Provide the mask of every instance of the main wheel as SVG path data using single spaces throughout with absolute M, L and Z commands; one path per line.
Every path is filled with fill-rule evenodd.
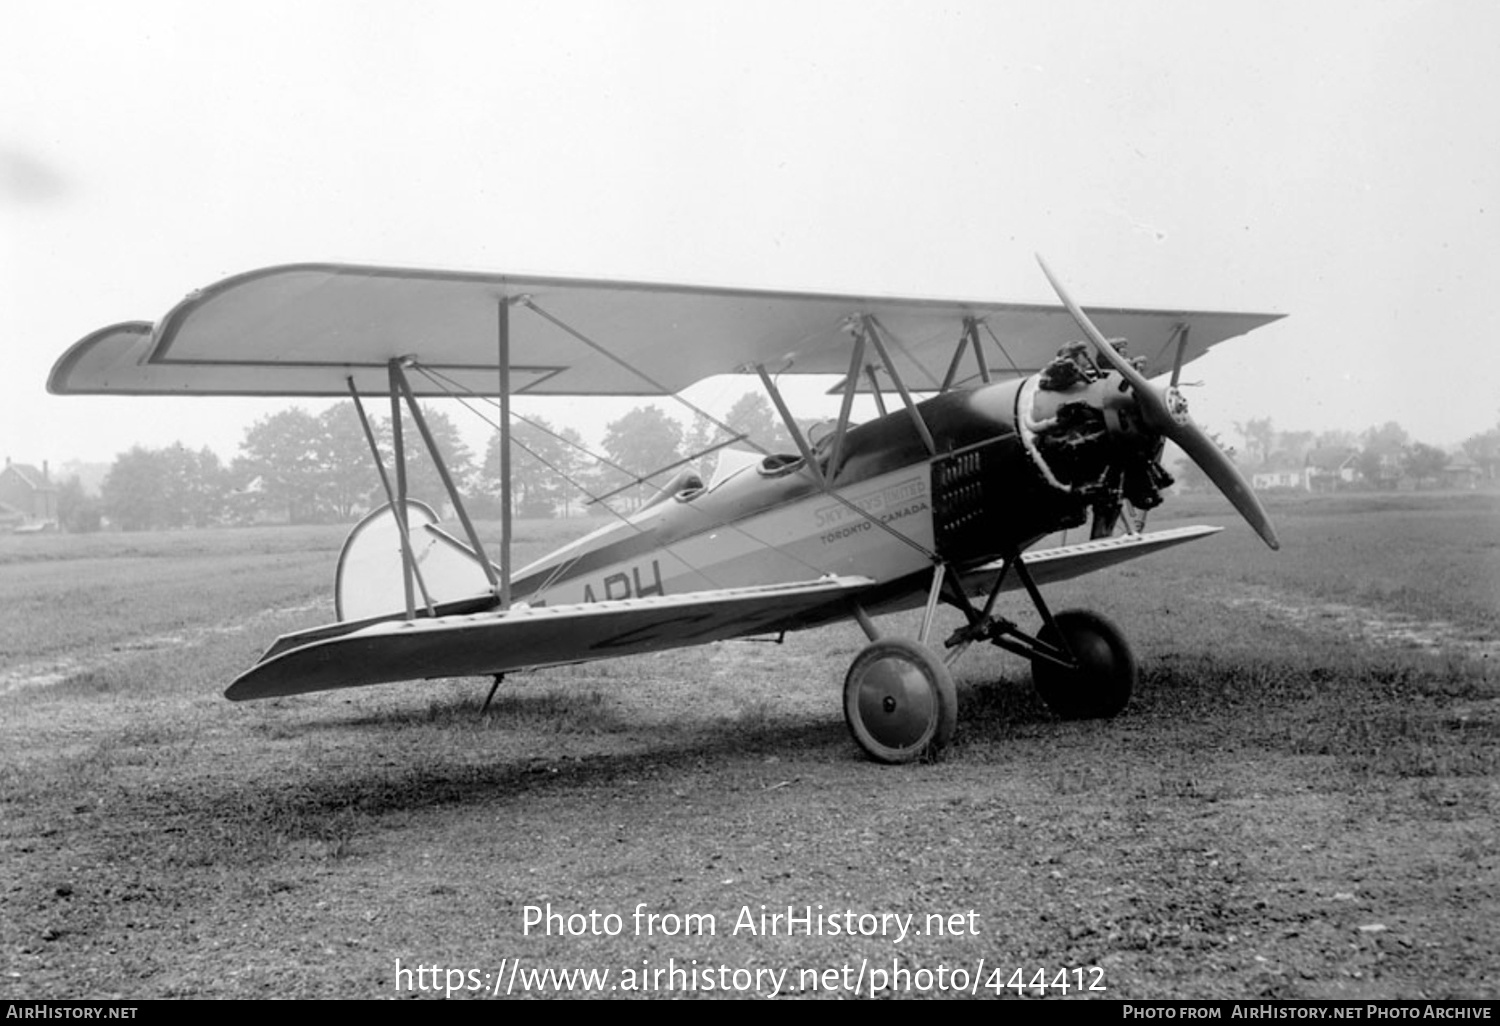
M 844 707 L 847 724 L 853 737 L 870 757 L 884 763 L 906 763 L 940 750 L 951 740 L 956 724 L 957 701 L 954 684 L 946 666 L 934 651 L 917 642 L 900 638 L 886 638 L 871 643 L 858 654 L 849 668 L 844 688 Z
M 1055 714 L 1066 720 L 1110 718 L 1122 711 L 1130 699 L 1137 677 L 1137 668 L 1133 655 L 1120 630 L 1103 616 L 1085 610 L 1068 610 L 1053 617 L 1059 632 L 1044 626 L 1038 635 L 1039 639 L 1070 652 L 1079 664 L 1076 670 L 1067 670 L 1040 659 L 1032 659 L 1033 683 L 1040 697 Z

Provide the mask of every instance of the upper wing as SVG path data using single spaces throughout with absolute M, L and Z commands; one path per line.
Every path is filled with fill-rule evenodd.
M 1064 581 L 1223 531 L 1221 527 L 1198 525 L 1132 535 L 1125 535 L 1025 553 L 1025 565 L 1038 586 Z M 962 581 L 967 591 L 974 593 L 989 590 L 1005 561 L 996 561 L 966 573 Z M 1016 575 L 1008 575 L 1003 592 L 1023 587 Z
M 498 310 L 508 303 L 511 391 L 535 394 L 671 394 L 711 375 L 762 362 L 777 372 L 843 374 L 849 363 L 846 328 L 851 319 L 873 314 L 895 343 L 891 356 L 912 389 L 936 388 L 968 318 L 978 318 L 997 337 L 1016 370 L 1034 372 L 1078 334 L 1075 323 L 1061 306 L 764 291 L 419 270 L 333 264 L 303 264 L 268 268 L 231 277 L 188 296 L 157 323 L 131 322 L 96 331 L 71 347 L 53 368 L 48 387 L 54 393 L 346 396 L 350 377 L 362 394 L 388 393 L 387 362 L 410 357 L 419 372 L 407 375 L 418 394 L 498 393 Z M 1200 356 L 1209 346 L 1277 319 L 1277 315 L 1151 310 L 1096 309 L 1089 314 L 1108 336 L 1126 338 L 1153 376 L 1172 367 L 1179 328 L 1187 328 L 1185 360 Z M 991 363 L 1010 372 L 1010 364 L 991 357 Z
M 493 674 L 524 668 L 630 655 L 797 627 L 846 615 L 849 601 L 873 585 L 866 577 L 841 577 L 788 585 L 773 585 L 571 605 L 526 607 L 410 620 L 385 620 L 332 636 L 309 631 L 310 641 L 299 645 L 294 637 L 277 641 L 259 663 L 230 684 L 225 696 L 236 701 L 403 680 Z

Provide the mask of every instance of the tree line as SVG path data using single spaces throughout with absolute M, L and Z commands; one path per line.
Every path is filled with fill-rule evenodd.
M 226 464 L 209 448 L 193 450 L 180 444 L 154 449 L 137 446 L 115 457 L 97 497 L 86 494 L 75 477 L 59 488 L 59 516 L 65 530 L 89 531 L 106 523 L 123 531 L 262 523 L 348 522 L 386 501 L 354 404 L 342 403 L 315 415 L 297 406 L 263 417 L 246 430 L 235 457 Z M 716 459 L 710 450 L 742 434 L 752 443 L 774 452 L 793 451 L 790 438 L 764 395 L 750 392 L 732 406 L 720 425 L 700 416 L 688 428 L 653 404 L 637 407 L 609 424 L 597 451 L 591 451 L 577 430 L 536 417 L 515 417 L 512 434 L 512 503 L 518 516 L 545 517 L 634 508 L 670 477 L 656 472 L 673 465 L 708 476 Z M 1247 471 L 1302 466 L 1316 451 L 1347 451 L 1364 482 L 1378 484 L 1403 474 L 1419 481 L 1434 479 L 1451 461 L 1448 452 L 1414 440 L 1395 422 L 1355 432 L 1278 431 L 1269 417 L 1235 424 L 1244 451 L 1220 443 Z M 423 415 L 465 503 L 476 517 L 500 514 L 500 465 L 498 432 L 480 455 L 473 452 L 445 412 L 423 403 Z M 447 496 L 437 470 L 407 413 L 402 416 L 410 495 L 441 507 Z M 1499 426 L 1466 439 L 1462 448 L 1488 481 L 1500 474 Z M 393 472 L 391 423 L 387 416 L 371 424 L 389 474 Z M 1207 484 L 1198 469 L 1186 460 L 1175 469 L 1187 487 Z
M 1245 471 L 1297 470 L 1314 460 L 1348 460 L 1360 483 L 1371 488 L 1393 487 L 1404 478 L 1419 485 L 1434 482 L 1455 462 L 1455 456 L 1441 448 L 1413 439 L 1401 425 L 1392 421 L 1357 432 L 1345 430 L 1324 431 L 1278 431 L 1270 417 L 1234 423 L 1244 448 L 1240 452 L 1214 435 L 1214 439 Z M 1465 439 L 1459 450 L 1472 462 L 1484 480 L 1493 481 L 1500 477 L 1500 425 Z M 1209 486 L 1205 475 L 1188 461 L 1183 461 L 1177 477 L 1188 487 Z
M 387 500 L 354 404 L 342 403 L 315 415 L 297 406 L 260 418 L 246 430 L 235 457 L 226 464 L 208 447 L 193 451 L 180 443 L 162 448 L 134 447 L 114 458 L 97 497 L 86 495 L 75 477 L 59 488 L 59 518 L 67 531 L 89 531 L 105 525 L 128 531 L 266 523 L 348 522 Z M 591 451 L 577 430 L 536 417 L 515 417 L 512 430 L 511 487 L 513 508 L 519 516 L 544 517 L 606 510 L 596 497 L 617 493 L 610 503 L 614 508 L 637 506 L 667 479 L 655 472 L 674 464 L 707 472 L 715 457 L 692 458 L 731 436 L 702 416 L 688 429 L 656 406 L 639 406 L 608 425 L 598 451 Z M 473 452 L 445 412 L 423 403 L 422 416 L 469 511 L 480 518 L 500 514 L 500 459 L 498 431 L 480 456 Z M 410 415 L 403 411 L 402 426 L 409 495 L 441 507 L 447 491 Z M 732 407 L 724 422 L 761 445 L 791 447 L 764 396 L 749 394 Z M 395 488 L 391 420 L 377 417 L 371 427 Z

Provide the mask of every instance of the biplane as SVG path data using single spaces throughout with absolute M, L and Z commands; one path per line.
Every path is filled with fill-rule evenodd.
M 1064 719 L 1112 717 L 1127 705 L 1137 664 L 1119 628 L 1092 611 L 1051 611 L 1040 588 L 1216 533 L 1211 525 L 1145 532 L 1140 525 L 1171 479 L 1160 463 L 1165 439 L 1180 445 L 1272 549 L 1279 545 L 1268 517 L 1234 464 L 1191 419 L 1178 387 L 1181 368 L 1213 346 L 1275 320 L 1280 315 L 1132 309 L 1081 310 L 1042 263 L 1062 306 L 762 291 L 329 264 L 284 265 L 237 275 L 189 295 L 157 322 L 118 323 L 79 340 L 52 369 L 52 393 L 353 398 L 388 502 L 352 529 L 334 577 L 336 622 L 280 637 L 225 692 L 234 701 L 388 682 L 467 676 L 493 678 L 490 696 L 510 672 L 856 621 L 868 638 L 844 678 L 843 709 L 854 740 L 876 761 L 907 762 L 942 749 L 954 733 L 958 706 L 950 667 L 971 644 L 988 642 L 1029 660 L 1035 686 L 1048 707 Z M 512 567 L 509 486 L 514 396 L 670 396 L 715 373 L 755 373 L 786 426 L 795 452 L 752 452 L 720 445 L 712 474 L 682 469 L 640 507 L 527 567 Z M 498 406 L 502 511 L 498 551 L 486 550 L 422 416 L 420 398 L 476 397 Z M 463 536 L 444 531 L 432 509 L 408 494 L 402 403 L 440 472 Z M 833 375 L 840 415 L 815 436 L 798 427 L 778 384 L 786 374 Z M 1000 595 L 1024 590 L 1041 623 L 1033 632 L 996 612 Z M 877 615 L 923 609 L 915 638 L 883 634 Z M 389 464 L 364 407 L 376 397 L 391 403 Z M 1087 524 L 1088 540 L 1036 550 L 1040 539 Z M 960 625 L 939 640 L 934 615 L 941 604 L 959 610 Z M 862 394 L 880 414 L 860 424 L 850 414 Z

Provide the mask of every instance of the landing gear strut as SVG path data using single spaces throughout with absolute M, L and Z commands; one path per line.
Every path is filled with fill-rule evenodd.
M 1034 686 L 1047 707 L 1064 720 L 1112 718 L 1127 706 L 1137 679 L 1137 668 L 1132 652 L 1121 631 L 1104 616 L 1084 610 L 1070 610 L 1052 615 L 1018 551 L 1009 556 L 994 584 L 982 611 L 976 609 L 966 595 L 950 593 L 950 600 L 964 612 L 969 622 L 947 639 L 949 647 L 963 646 L 980 639 L 1030 660 Z M 991 615 L 1006 575 L 1013 566 L 1044 623 L 1034 638 L 1027 635 L 1009 620 Z

